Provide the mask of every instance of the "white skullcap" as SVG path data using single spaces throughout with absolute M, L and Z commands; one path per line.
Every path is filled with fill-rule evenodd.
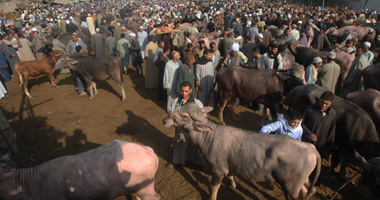
M 259 33 L 257 36 L 261 38 L 264 38 L 262 33 Z
M 368 32 L 371 33 L 375 32 L 374 31 L 373 27 L 372 29 L 371 27 Z
M 32 28 L 32 32 L 33 30 L 34 32 L 37 31 L 37 28 Z
M 367 42 L 362 43 L 369 48 L 371 47 L 371 43 L 367 41 Z
M 336 53 L 334 52 L 329 52 L 327 56 L 327 57 L 331 59 L 335 59 L 336 57 Z
M 90 16 L 90 14 L 87 15 Z
M 69 24 L 71 22 L 68 20 L 66 20 L 66 24 Z
M 302 21 L 298 21 L 298 24 L 302 24 Z
M 322 62 L 322 59 L 318 56 L 316 57 L 314 57 L 313 62 L 314 64 Z
M 238 43 L 234 43 L 231 48 L 232 51 L 239 51 L 239 44 Z
M 130 33 L 129 36 L 132 37 L 136 37 L 136 34 L 134 33 Z

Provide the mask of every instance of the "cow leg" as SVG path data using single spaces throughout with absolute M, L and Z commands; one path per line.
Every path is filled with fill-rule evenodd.
M 261 126 L 263 126 L 265 122 L 265 121 L 268 117 L 267 108 L 268 107 L 264 106 L 263 111 L 261 123 Z
M 22 87 L 23 83 L 23 78 L 20 72 L 17 72 L 18 77 L 19 81 L 19 86 Z
M 26 94 L 29 98 L 33 98 L 32 97 L 29 92 L 27 86 L 28 76 L 27 75 L 23 75 L 23 85 L 25 96 Z
M 272 121 L 277 121 L 277 105 L 273 105 L 269 106 L 269 107 L 272 119 Z
M 221 184 L 223 177 L 223 175 L 218 175 L 214 173 L 212 176 L 211 191 L 211 195 L 210 200 L 217 200 L 217 194 Z
M 92 83 L 94 83 L 90 80 L 85 79 L 87 85 L 87 89 L 89 93 L 90 97 L 89 98 L 90 100 L 93 99 L 94 96 L 93 85 Z
M 97 86 L 96 88 L 96 83 L 95 82 L 91 82 L 93 91 L 94 91 L 94 95 L 97 95 L 98 93 Z
M 154 187 L 155 185 L 155 181 L 153 181 L 146 186 L 140 190 L 138 190 L 135 194 L 135 195 L 137 199 L 141 199 L 146 200 L 144 199 L 154 200 L 158 200 L 160 199 L 160 195 L 156 192 Z
M 219 108 L 219 123 L 223 124 L 224 126 L 225 124 L 223 117 L 223 113 L 229 99 L 227 100 L 225 100 Z
M 58 88 L 59 88 L 57 85 L 53 76 L 53 73 L 49 73 L 48 76 L 50 80 L 53 87 Z
M 232 117 L 235 122 L 239 122 L 240 118 L 238 114 L 236 114 L 234 107 L 235 109 L 235 105 L 232 105 L 231 108 L 232 113 Z
M 117 83 L 120 88 L 122 97 L 121 101 L 125 101 L 126 97 L 124 86 L 123 82 L 119 80 L 115 79 L 114 79 L 116 83 Z
M 235 189 L 236 187 L 236 182 L 234 181 L 234 177 L 232 176 L 227 176 L 227 180 L 228 178 L 230 182 L 230 186 Z

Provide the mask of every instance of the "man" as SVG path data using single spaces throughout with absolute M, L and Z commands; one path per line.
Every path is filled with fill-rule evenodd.
M 291 29 L 290 28 L 286 28 L 285 31 L 284 35 L 280 38 L 286 41 L 284 42 L 287 42 L 295 38 L 291 35 Z
M 329 91 L 325 91 L 321 96 L 319 102 L 307 108 L 303 118 L 303 125 L 302 123 L 303 130 L 302 141 L 307 142 L 313 143 L 322 157 L 327 158 L 331 154 L 334 149 L 335 131 L 336 122 L 337 116 L 335 110 L 330 107 L 334 99 L 334 94 Z
M 206 163 L 205 159 L 198 149 L 191 141 L 186 134 L 183 133 L 180 128 L 175 128 L 175 137 L 174 150 L 172 162 L 166 165 L 167 168 L 173 168 L 177 164 L 185 165 L 187 161 L 191 161 L 195 163 L 201 167 L 206 167 Z M 191 84 L 185 80 L 181 85 L 180 97 L 175 98 L 170 106 L 169 116 L 171 112 L 178 111 L 182 107 L 188 103 L 193 103 L 198 104 L 199 108 L 203 108 L 203 104 L 199 100 L 195 98 L 191 95 L 192 91 Z
M 144 54 L 146 45 L 148 44 L 148 33 L 145 31 L 144 30 L 143 26 L 140 26 L 139 28 L 139 32 L 137 34 L 137 39 L 140 46 L 140 49 L 143 60 L 145 56 Z
M 243 59 L 239 53 L 239 45 L 236 43 L 234 43 L 231 48 L 231 52 L 228 54 L 227 55 L 223 63 L 222 62 L 222 67 L 228 67 L 237 66 L 235 67 L 241 66 L 245 66 L 245 63 Z
M 59 26 L 58 21 L 55 21 L 53 26 L 51 27 L 52 33 L 52 35 L 61 35 L 62 33 L 62 28 Z
M 79 96 L 83 96 L 87 95 L 87 92 L 83 91 L 85 90 L 86 83 L 82 75 L 79 73 L 75 71 L 74 72 L 76 79 L 77 85 L 76 89 Z M 85 57 L 89 54 L 85 53 L 82 52 L 84 52 L 82 46 L 79 45 L 75 47 L 75 51 L 77 52 L 71 53 L 70 57 L 77 57 L 75 58 L 81 57 Z M 78 64 L 80 64 L 79 62 Z
M 116 57 L 117 55 L 117 41 L 115 37 L 112 36 L 114 35 L 109 35 L 105 40 L 105 46 L 107 49 L 108 55 L 110 55 Z
M 186 81 L 190 83 L 191 84 L 191 88 L 195 88 L 195 84 L 197 87 L 201 84 L 195 75 L 195 70 L 194 65 L 195 59 L 192 53 L 189 54 L 187 54 L 187 56 L 185 60 L 185 64 L 184 64 L 179 68 L 177 86 L 177 92 L 180 93 L 182 88 L 181 87 L 182 83 Z M 195 89 L 191 91 L 191 96 L 195 97 L 196 95 L 196 91 Z
M 37 34 L 35 34 L 32 43 L 34 47 L 36 57 L 39 58 L 45 57 L 47 52 L 46 45 L 48 43 L 47 38 L 47 34 L 45 33 L 45 29 L 42 28 L 38 30 Z
M 143 60 L 141 56 L 140 44 L 139 43 L 136 38 L 136 34 L 132 32 L 132 33 L 129 34 L 131 41 L 130 51 L 132 64 L 136 69 L 137 75 L 141 77 L 143 76 L 143 72 L 142 67 Z
M 253 57 L 252 56 L 252 52 L 253 50 L 256 46 L 256 44 L 251 42 L 251 36 L 246 36 L 245 39 L 245 43 L 241 49 L 239 50 L 247 57 L 248 61 L 251 61 Z
M 60 41 L 59 40 L 59 35 L 53 35 L 54 38 L 52 42 L 53 46 L 53 49 L 59 51 L 65 51 L 65 45 Z
M 118 42 L 120 40 L 121 36 L 120 36 L 123 31 L 120 23 L 118 21 L 117 25 L 114 30 L 114 36 Z
M 85 43 L 79 38 L 78 38 L 77 34 L 73 33 L 72 36 L 72 40 L 69 41 L 66 46 L 65 51 L 68 54 L 72 54 L 76 52 L 77 52 L 76 49 L 77 46 L 81 46 L 84 52 L 87 53 L 88 53 L 87 51 L 87 47 Z
M 282 57 L 280 53 L 278 53 L 278 47 L 280 47 L 276 44 L 271 44 L 270 50 L 269 52 L 264 54 L 263 56 L 267 57 L 269 59 L 270 65 L 269 69 L 271 69 L 282 70 L 283 68 Z
M 262 55 L 259 47 L 255 47 L 252 51 L 252 58 L 248 64 L 246 66 L 251 68 L 252 69 L 270 69 L 270 63 L 268 57 Z
M 231 32 L 227 34 L 227 38 L 224 38 L 223 41 L 224 52 L 224 56 L 226 56 L 230 53 L 232 45 L 233 45 L 235 41 L 234 39 L 233 32 L 232 34 Z
M 163 40 L 161 38 L 158 42 L 158 47 L 155 53 L 153 62 L 156 63 L 156 61 L 160 58 L 164 51 L 163 50 L 165 46 L 165 44 Z
M 242 38 L 241 36 L 239 32 L 240 31 L 235 31 L 234 33 L 235 43 L 237 43 L 240 45 L 238 46 L 243 46 L 244 40 L 243 36 Z
M 200 40 L 198 43 L 199 45 L 199 49 L 200 51 L 198 56 L 199 56 L 199 58 L 203 56 L 203 51 L 206 49 L 206 45 L 204 40 Z M 194 59 L 198 59 L 198 57 L 194 57 L 196 58 Z
M 252 22 L 252 27 L 249 29 L 248 30 L 247 36 L 250 36 L 251 38 L 252 43 L 256 43 L 257 41 L 257 36 L 259 33 L 257 26 L 257 23 L 256 22 Z
M 97 32 L 95 32 L 95 27 L 94 20 L 90 15 L 89 13 L 88 16 L 86 19 L 87 25 L 88 23 L 88 28 L 91 34 L 92 35 L 93 35 Z M 100 16 L 99 14 L 98 16 Z
M 167 93 L 167 112 L 170 113 L 171 107 L 173 103 L 174 100 L 178 95 L 176 88 L 176 83 L 177 85 L 179 67 L 180 67 L 178 62 L 180 58 L 180 56 L 179 52 L 173 50 L 172 55 L 172 60 L 168 61 L 165 66 L 163 81 L 163 87 L 166 89 Z
M 340 96 L 344 99 L 347 95 L 347 94 L 352 92 L 359 91 L 363 90 L 363 83 L 362 72 L 367 66 L 368 68 L 368 59 L 364 55 L 366 49 L 367 48 L 363 45 L 356 50 L 356 54 L 357 56 L 353 62 L 347 74 L 346 78 L 343 83 L 343 89 L 342 87 L 341 92 Z
M 327 62 L 318 69 L 318 72 L 317 83 L 319 86 L 328 88 L 333 94 L 335 94 L 336 84 L 340 74 L 340 69 L 339 65 L 335 63 L 335 60 L 336 56 L 335 52 L 329 52 L 327 56 Z
M 263 40 L 267 48 L 269 47 L 269 45 L 272 41 L 272 35 L 270 31 L 269 32 L 268 27 L 266 24 L 264 27 L 264 32 L 262 33 L 263 35 Z
M 276 122 L 271 123 L 264 126 L 260 129 L 260 133 L 265 133 L 269 134 L 273 132 L 274 132 L 275 135 L 288 135 L 288 136 L 297 140 L 301 141 L 303 131 L 302 126 L 302 114 L 297 111 L 291 111 L 287 120 L 282 114 L 281 114 Z
M 264 42 L 264 37 L 262 33 L 259 33 L 257 37 L 257 42 L 256 46 L 260 48 L 260 53 L 263 54 L 268 52 L 266 44 Z
M 205 49 L 203 53 L 203 56 L 198 59 L 196 67 L 196 76 L 200 83 L 199 88 L 198 94 L 197 98 L 201 101 L 203 105 L 208 105 L 208 102 L 210 102 L 210 106 L 213 107 L 214 102 L 213 97 L 214 95 L 210 93 L 213 87 L 213 83 L 215 71 L 214 70 L 213 64 L 210 58 L 211 58 L 211 53 L 209 49 Z M 209 100 L 208 98 L 210 95 L 211 99 Z
M 211 59 L 213 63 L 214 70 L 216 70 L 219 66 L 219 64 L 221 57 L 219 50 L 217 50 L 217 46 L 215 42 L 211 42 L 210 45 L 211 55 Z
M 318 78 L 318 70 L 322 65 L 322 59 L 318 56 L 316 57 L 314 57 L 313 61 L 305 70 L 305 80 L 307 84 L 315 84 L 317 82 Z
M 95 52 L 95 57 L 99 58 L 103 58 L 105 55 L 104 48 L 104 44 L 105 36 L 101 33 L 99 28 L 96 28 L 96 34 L 93 35 L 93 45 Z
M 373 55 L 372 51 L 370 51 L 371 45 L 371 43 L 367 41 L 368 42 L 364 42 L 363 45 L 365 46 L 366 50 L 364 54 L 365 58 L 366 56 L 368 60 L 368 65 L 371 66 L 373 62 L 374 57 L 374 53 Z
M 158 46 L 157 44 L 153 42 L 153 38 L 152 36 L 148 36 L 148 43 L 145 48 L 145 56 L 146 60 L 145 69 L 146 76 L 145 81 L 145 88 L 148 89 L 156 89 L 157 87 L 157 80 L 158 74 L 157 76 L 158 71 L 154 63 L 154 57 L 156 52 L 158 48 Z
M 300 38 L 300 33 L 297 29 L 297 25 L 295 24 L 292 25 L 291 35 L 292 35 L 294 39 L 298 41 Z
M 216 28 L 215 23 L 214 23 L 212 18 L 210 18 L 210 20 L 208 24 L 207 25 L 207 29 L 209 33 L 217 31 L 216 30 Z
M 126 37 L 125 33 L 121 33 L 120 37 L 122 38 L 118 41 L 117 48 L 118 53 L 121 60 L 123 72 L 125 74 L 127 74 L 127 71 L 129 63 L 129 58 L 130 58 L 129 54 L 129 50 L 130 42 L 124 37 Z
M 156 66 L 158 70 L 158 97 L 159 101 L 162 101 L 165 97 L 165 90 L 163 84 L 165 68 L 167 62 L 169 61 L 170 47 L 166 46 L 163 49 L 163 54 L 159 57 L 155 63 Z
M 72 33 L 76 33 L 78 30 L 77 26 L 72 23 L 72 19 L 68 20 L 66 20 L 66 27 L 67 33 L 72 34 Z

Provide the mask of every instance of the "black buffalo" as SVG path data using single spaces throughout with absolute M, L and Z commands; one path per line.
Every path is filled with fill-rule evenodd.
M 262 104 L 270 109 L 272 119 L 277 120 L 277 107 L 283 99 L 284 95 L 288 94 L 295 86 L 303 84 L 305 71 L 303 66 L 297 65 L 285 73 L 279 72 L 277 70 L 267 69 L 254 70 L 245 68 L 235 67 L 230 67 L 219 71 L 216 76 L 216 83 L 218 86 L 218 93 L 219 97 L 218 101 L 219 113 L 219 119 L 220 123 L 225 124 L 223 118 L 223 113 L 224 109 L 227 105 L 233 109 L 235 98 L 239 98 L 247 102 L 251 101 L 255 101 Z M 263 118 L 265 118 L 267 114 L 264 107 L 264 114 Z M 236 119 L 235 113 L 233 112 L 234 119 Z
M 336 111 L 337 115 L 335 141 L 335 145 L 337 146 L 337 150 L 333 154 L 332 163 L 330 169 L 334 169 L 339 163 L 339 154 L 343 159 L 349 154 L 353 155 L 355 150 L 366 159 L 369 161 L 377 160 L 377 167 L 378 169 L 380 166 L 380 162 L 378 162 L 380 158 L 380 139 L 378 134 L 369 114 L 358 106 L 350 102 L 339 97 L 335 96 L 335 99 L 331 106 Z M 307 107 L 319 101 L 319 98 L 323 92 L 328 91 L 328 89 L 312 84 L 313 85 L 298 86 L 285 97 L 284 104 L 295 110 L 304 113 Z M 345 175 L 345 166 L 346 162 L 342 162 L 340 170 L 341 175 Z M 379 171 L 371 171 L 374 177 L 379 177 Z M 380 185 L 379 182 L 377 182 L 377 189 Z M 376 197 L 376 192 L 372 194 Z M 378 195 L 376 199 L 380 199 Z M 370 183 L 371 186 L 374 183 Z
M 66 67 L 77 72 L 82 75 L 87 85 L 87 89 L 90 94 L 90 99 L 91 99 L 98 93 L 95 82 L 92 81 L 93 79 L 104 80 L 111 78 L 117 83 L 120 88 L 123 102 L 126 99 L 123 80 L 122 81 L 121 67 L 121 63 L 119 58 L 110 56 L 106 56 L 102 58 L 98 58 L 89 56 L 83 57 L 78 57 L 74 59 L 66 55 L 64 55 L 59 59 L 55 65 L 55 69 L 61 69 Z

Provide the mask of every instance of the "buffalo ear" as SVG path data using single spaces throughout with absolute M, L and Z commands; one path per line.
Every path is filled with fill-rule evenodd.
M 204 132 L 208 132 L 214 130 L 210 127 L 205 125 L 197 125 L 194 127 L 195 131 Z
M 288 77 L 282 72 L 277 72 L 277 74 L 281 80 L 286 80 Z
M 71 63 L 69 64 L 73 65 L 78 64 L 78 61 L 74 60 L 69 62 Z
M 212 128 L 206 124 L 201 122 L 195 122 L 194 125 L 194 129 L 195 131 L 204 132 L 212 131 L 214 129 Z
M 201 108 L 202 113 L 208 113 L 212 111 L 214 109 L 211 107 L 203 107 L 205 108 Z

